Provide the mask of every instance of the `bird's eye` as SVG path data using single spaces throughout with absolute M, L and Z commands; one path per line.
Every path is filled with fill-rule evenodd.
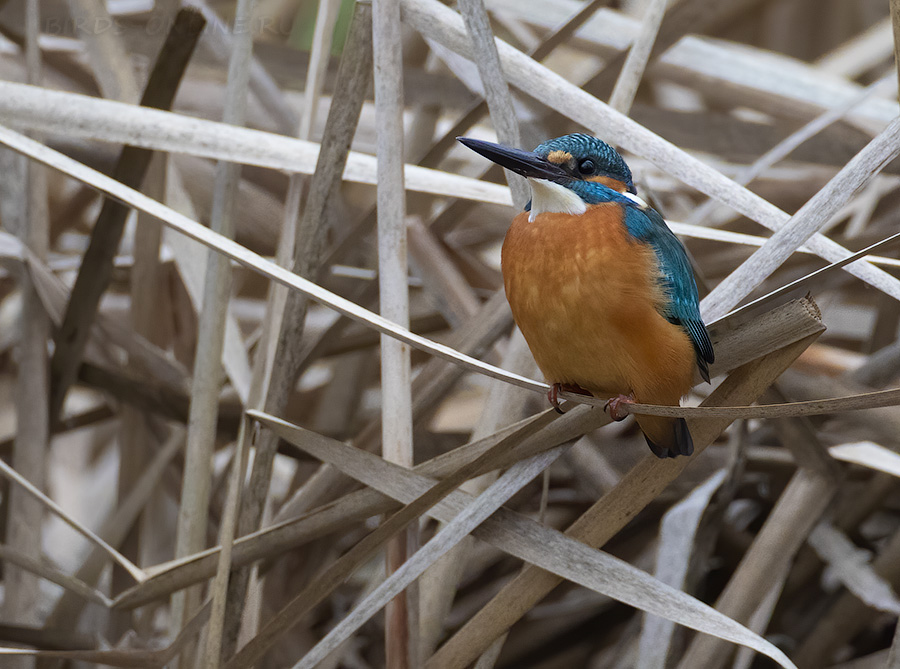
M 578 163 L 578 168 L 581 174 L 585 175 L 589 175 L 593 173 L 595 169 L 595 162 L 589 159 L 585 159 Z

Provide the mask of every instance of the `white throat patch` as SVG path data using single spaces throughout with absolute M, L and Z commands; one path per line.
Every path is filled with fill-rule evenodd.
M 529 221 L 534 221 L 537 215 L 543 213 L 563 213 L 575 215 L 586 213 L 587 206 L 578 194 L 564 186 L 542 179 L 528 178 L 532 191 L 532 197 Z
M 622 195 L 638 205 L 640 209 L 647 209 L 648 205 L 646 202 L 636 195 L 627 191 L 620 194 Z

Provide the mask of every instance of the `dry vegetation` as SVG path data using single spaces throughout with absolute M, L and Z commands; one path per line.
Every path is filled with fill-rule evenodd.
M 900 0 L 460 0 L 447 6 L 435 0 L 222 0 L 181 10 L 179 0 L 24 0 L 0 4 L 0 308 L 2 461 L 2 666 L 461 668 L 478 667 L 697 669 L 768 667 L 900 668 L 900 596 L 900 413 L 900 288 L 897 234 L 900 137 L 893 33 L 900 35 Z M 631 420 L 610 426 L 604 411 L 573 396 L 563 417 L 547 408 L 542 382 L 503 297 L 498 258 L 505 227 L 528 191 L 453 142 L 463 134 L 525 147 L 573 130 L 589 131 L 623 149 L 642 195 L 663 211 L 692 253 L 717 354 L 713 384 L 698 384 L 685 409 L 697 448 L 691 459 L 655 460 Z

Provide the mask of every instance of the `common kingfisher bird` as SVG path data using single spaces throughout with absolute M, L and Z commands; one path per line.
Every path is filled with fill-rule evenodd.
M 533 198 L 513 220 L 502 245 L 501 263 L 505 289 L 512 313 L 551 389 L 547 397 L 558 412 L 560 390 L 611 398 L 606 407 L 615 421 L 626 417 L 621 404 L 632 402 L 677 406 L 693 385 L 695 366 L 707 383 L 714 352 L 699 310 L 698 290 L 684 246 L 666 225 L 661 215 L 637 197 L 629 167 L 614 148 L 591 135 L 574 133 L 544 142 L 530 152 L 470 138 L 458 138 L 461 143 L 490 160 L 528 179 Z M 692 454 L 693 441 L 684 419 L 635 415 L 652 453 L 661 458 Z

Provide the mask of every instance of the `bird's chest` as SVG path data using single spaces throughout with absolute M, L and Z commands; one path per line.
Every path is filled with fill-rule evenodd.
M 515 217 L 506 237 L 502 252 L 502 268 L 507 296 L 514 316 L 544 373 L 553 380 L 569 380 L 573 375 L 569 365 L 583 364 L 586 357 L 595 358 L 598 351 L 627 347 L 627 341 L 660 319 L 656 308 L 662 298 L 655 255 L 650 247 L 633 239 L 623 225 L 618 205 L 596 205 L 580 216 L 544 213 L 529 222 L 527 212 Z
M 658 270 L 655 255 L 650 247 L 633 239 L 622 224 L 619 206 L 614 205 L 596 205 L 580 216 L 549 213 L 540 214 L 535 221 L 529 221 L 527 212 L 517 216 L 510 227 L 502 248 L 502 268 L 507 295 L 514 311 L 527 318 L 546 321 L 555 315 L 570 325 L 579 319 L 579 314 L 589 315 L 593 319 L 602 314 L 613 321 L 620 315 L 648 305 L 656 306 L 661 298 L 657 280 Z

